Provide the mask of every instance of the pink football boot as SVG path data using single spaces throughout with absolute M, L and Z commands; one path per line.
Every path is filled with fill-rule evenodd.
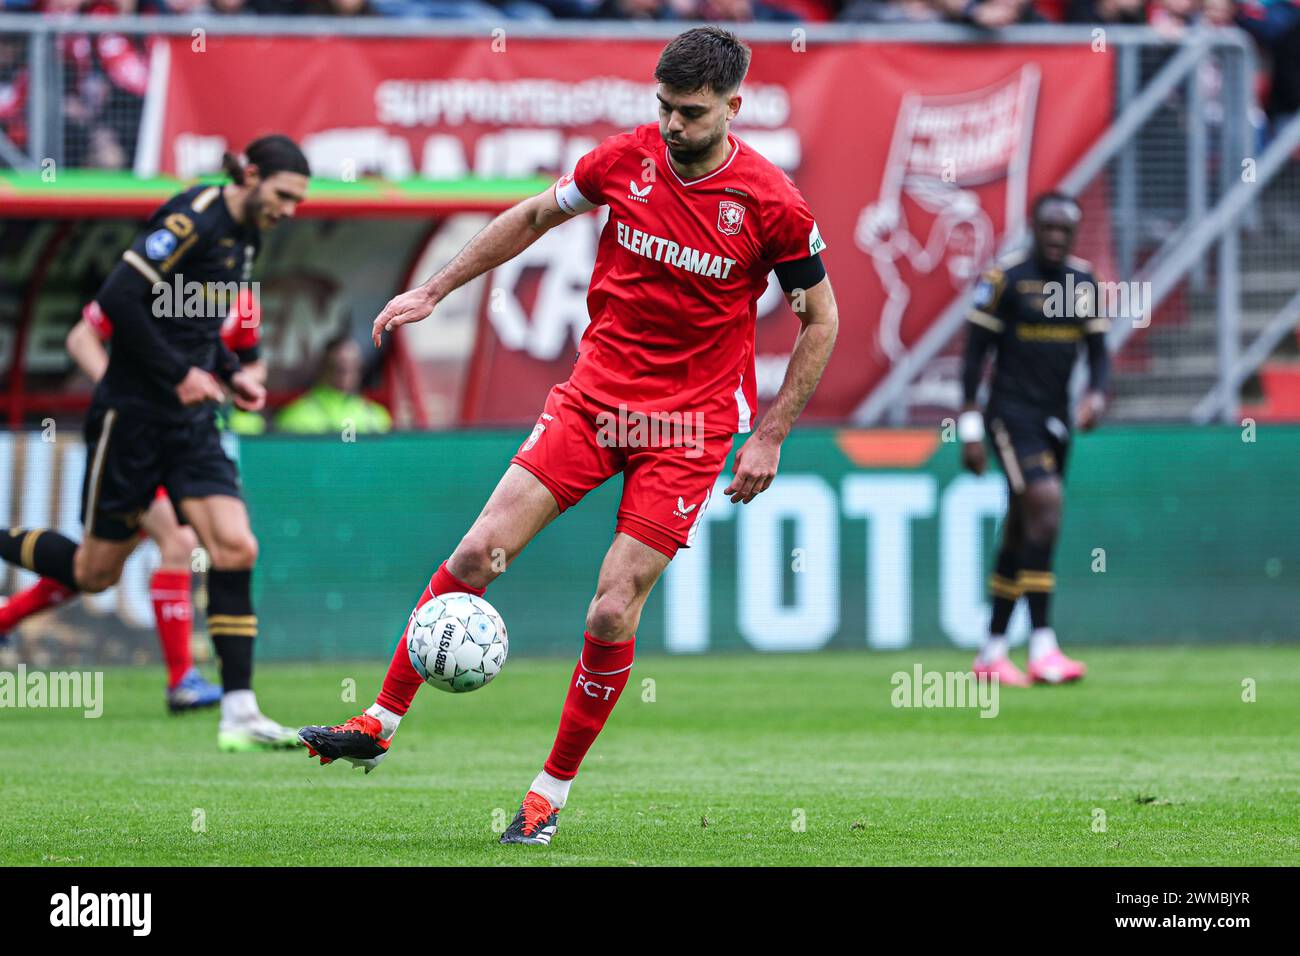
M 1080 680 L 1086 673 L 1086 667 L 1083 663 L 1067 657 L 1057 648 L 1032 661 L 1028 664 L 1028 676 L 1036 683 L 1060 684 Z
M 1009 657 L 1003 656 L 991 662 L 982 662 L 978 656 L 972 666 L 972 671 L 977 678 L 983 676 L 997 676 L 1000 686 L 1027 687 L 1031 685 L 1032 681 L 1027 675 L 1012 663 Z

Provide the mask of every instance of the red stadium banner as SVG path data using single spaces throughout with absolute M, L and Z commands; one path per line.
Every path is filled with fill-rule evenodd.
M 825 257 L 841 306 L 841 343 L 807 413 L 811 419 L 841 420 L 858 405 L 902 354 L 1020 228 L 1032 195 L 1055 185 L 1103 132 L 1112 116 L 1112 61 L 1087 47 L 843 44 L 794 49 L 789 44 L 757 43 L 735 133 L 789 173 L 808 199 L 828 248 Z M 186 37 L 156 47 L 155 76 L 137 170 L 189 176 L 216 168 L 222 150 L 275 130 L 299 139 L 322 176 L 450 177 L 561 174 L 603 137 L 655 119 L 653 69 L 662 44 L 657 41 L 508 40 L 507 49 L 464 39 L 373 40 L 276 38 L 273 56 L 264 37 L 209 37 L 205 52 L 193 53 Z M 476 288 L 478 331 L 461 392 L 460 421 L 525 423 L 534 419 L 549 386 L 566 377 L 587 318 L 584 298 L 601 220 L 598 214 L 550 234 Z M 760 399 L 770 398 L 780 383 L 798 325 L 773 284 L 759 306 L 757 370 Z M 436 323 L 410 327 L 413 356 L 438 352 Z M 436 232 L 423 250 L 393 250 L 405 260 L 438 261 L 431 248 L 450 244 Z

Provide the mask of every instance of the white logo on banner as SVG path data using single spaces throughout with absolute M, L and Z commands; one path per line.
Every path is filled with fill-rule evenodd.
M 862 210 L 855 231 L 855 244 L 871 258 L 886 295 L 876 346 L 893 363 L 905 353 L 901 328 L 912 293 L 901 266 L 905 265 L 922 277 L 946 267 L 953 290 L 964 289 L 995 252 L 997 238 L 991 218 L 982 206 L 978 188 L 1005 179 L 1005 224 L 1012 237 L 1020 230 L 1026 210 L 1030 148 L 1039 78 L 1039 68 L 1029 63 L 1005 80 L 984 88 L 954 95 L 930 96 L 910 92 L 902 99 L 878 198 Z M 909 207 L 933 217 L 927 235 L 914 232 L 908 218 Z

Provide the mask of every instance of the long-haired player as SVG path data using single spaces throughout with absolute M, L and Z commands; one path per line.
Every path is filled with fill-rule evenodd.
M 192 528 L 180 521 L 165 488 L 159 487 L 154 499 L 140 519 L 141 537 L 151 538 L 159 548 L 160 561 L 150 580 L 150 594 L 160 646 L 167 673 L 165 700 L 169 711 L 177 713 L 219 705 L 222 688 L 206 680 L 192 661 L 193 612 L 191 571 L 198 540 Z M 109 363 L 108 345 L 112 336 L 112 322 L 94 299 L 83 308 L 81 316 L 65 338 L 68 352 L 76 365 L 94 383 L 101 381 Z M 236 355 L 249 375 L 264 385 L 266 369 L 260 355 L 260 308 L 255 296 L 245 291 L 228 314 L 221 328 L 222 342 Z M 63 605 L 78 593 L 53 578 L 43 577 L 0 604 L 0 634 L 7 634 L 30 616 Z
M 140 524 L 161 485 L 209 554 L 207 623 L 220 663 L 222 694 L 218 746 L 229 751 L 290 748 L 297 745 L 296 732 L 262 715 L 251 685 L 257 621 L 252 602 L 251 579 L 258 548 L 241 495 L 236 467 L 222 448 L 215 412 L 229 388 L 238 407 L 256 412 L 265 404 L 265 388 L 222 340 L 221 329 L 239 290 L 248 286 L 263 233 L 293 215 L 309 187 L 310 168 L 301 149 L 289 138 L 273 134 L 253 141 L 242 157 L 226 156 L 227 185 L 197 185 L 173 197 L 156 211 L 94 297 L 113 324 L 113 345 L 84 426 L 87 452 L 82 508 L 85 536 L 79 544 L 50 529 L 12 529 L 0 535 L 0 558 L 52 579 L 71 590 L 97 593 L 115 584 L 137 543 Z M 202 292 L 203 308 L 190 308 L 191 289 Z

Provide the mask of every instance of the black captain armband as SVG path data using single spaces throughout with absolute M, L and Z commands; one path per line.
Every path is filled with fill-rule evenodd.
M 798 289 L 809 289 L 821 282 L 827 275 L 819 253 L 805 258 L 787 261 L 776 264 L 774 269 L 783 290 L 788 294 Z

